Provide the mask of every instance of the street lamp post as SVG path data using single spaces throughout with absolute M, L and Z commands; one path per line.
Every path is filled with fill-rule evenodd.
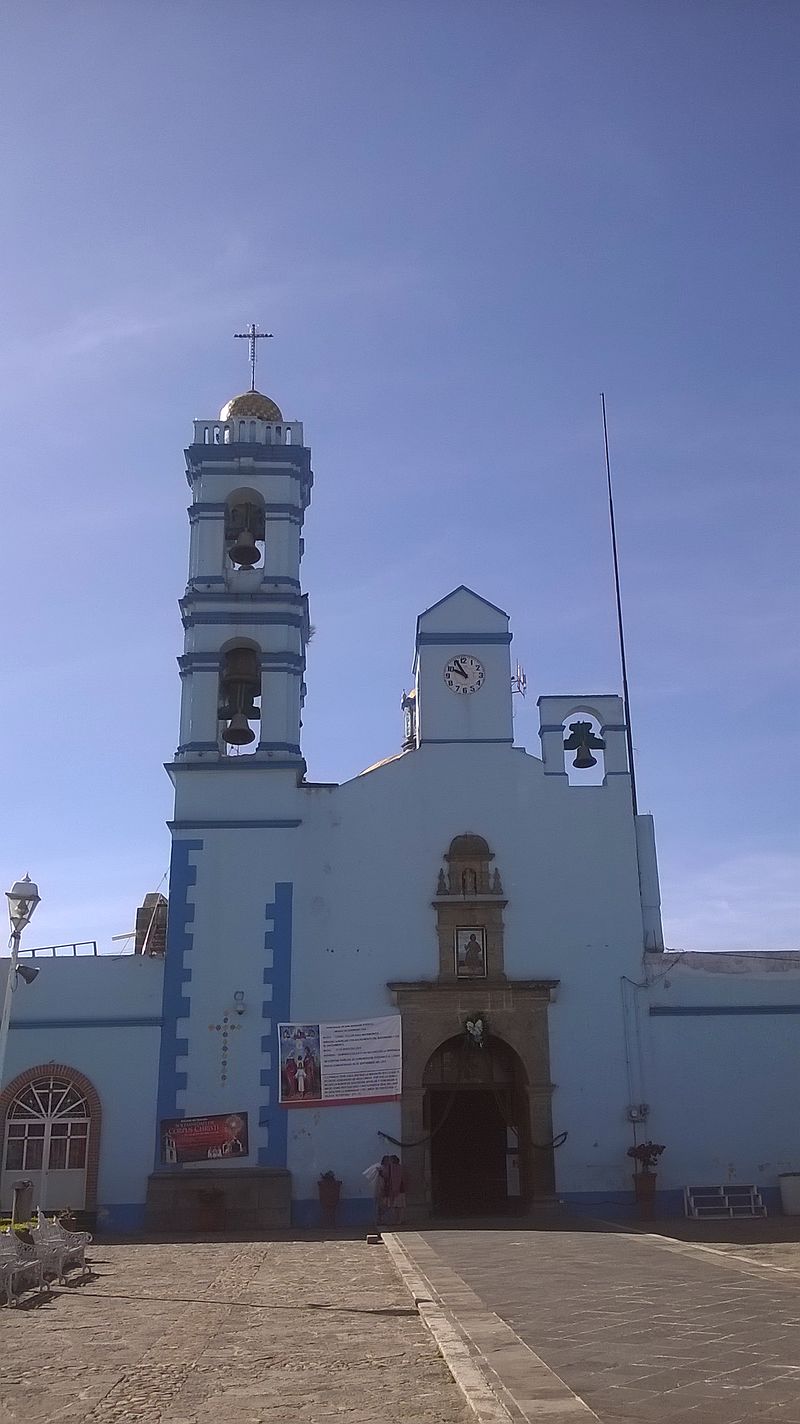
M 9 1032 L 12 1001 L 18 976 L 23 978 L 24 982 L 31 983 L 38 973 L 38 969 L 18 964 L 18 954 L 22 931 L 27 927 L 40 899 L 37 885 L 26 875 L 16 882 L 6 894 L 8 901 L 11 930 L 10 945 L 11 955 L 0 1020 L 0 1089 L 3 1083 L 5 1058 Z

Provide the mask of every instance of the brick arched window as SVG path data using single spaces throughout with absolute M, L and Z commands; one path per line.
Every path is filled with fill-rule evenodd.
M 96 1208 L 102 1113 L 100 1098 L 92 1082 L 80 1071 L 68 1065 L 50 1062 L 26 1069 L 7 1084 L 0 1094 L 0 1141 L 3 1153 L 2 1168 L 11 1171 L 11 1164 L 6 1168 L 9 1142 L 8 1128 L 26 1122 L 34 1121 L 40 1110 L 43 1120 L 50 1121 L 55 1113 L 65 1122 L 88 1117 L 88 1138 L 85 1149 L 85 1207 L 89 1210 Z M 21 1176 L 25 1175 L 24 1161 L 12 1167 Z M 65 1142 L 63 1150 L 66 1162 L 73 1148 Z

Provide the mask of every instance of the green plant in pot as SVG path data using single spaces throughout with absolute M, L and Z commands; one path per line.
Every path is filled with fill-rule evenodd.
M 651 1141 L 637 1144 L 628 1149 L 627 1155 L 633 1159 L 635 1164 L 633 1177 L 635 1196 L 639 1207 L 641 1218 L 652 1219 L 654 1215 L 656 1180 L 656 1168 L 659 1158 L 666 1149 L 665 1146 Z
M 334 1172 L 329 1170 L 321 1174 L 318 1180 L 318 1188 L 323 1224 L 327 1226 L 334 1226 L 341 1190 L 341 1181 L 337 1179 Z

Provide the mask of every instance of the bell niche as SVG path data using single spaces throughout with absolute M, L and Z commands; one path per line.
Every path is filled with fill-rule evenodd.
M 257 726 L 261 717 L 260 705 L 261 683 L 260 654 L 250 646 L 234 646 L 223 652 L 220 675 L 218 714 L 221 749 L 228 755 L 242 755 L 243 749 L 257 742 Z
M 225 544 L 226 566 L 237 570 L 264 569 L 266 551 L 265 546 L 266 524 L 264 503 L 258 493 L 248 490 L 233 493 L 226 502 L 225 517 Z

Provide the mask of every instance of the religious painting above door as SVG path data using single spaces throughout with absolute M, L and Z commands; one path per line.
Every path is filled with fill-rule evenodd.
M 455 970 L 457 978 L 485 978 L 487 974 L 486 931 L 483 926 L 462 928 L 458 926 L 455 931 Z

